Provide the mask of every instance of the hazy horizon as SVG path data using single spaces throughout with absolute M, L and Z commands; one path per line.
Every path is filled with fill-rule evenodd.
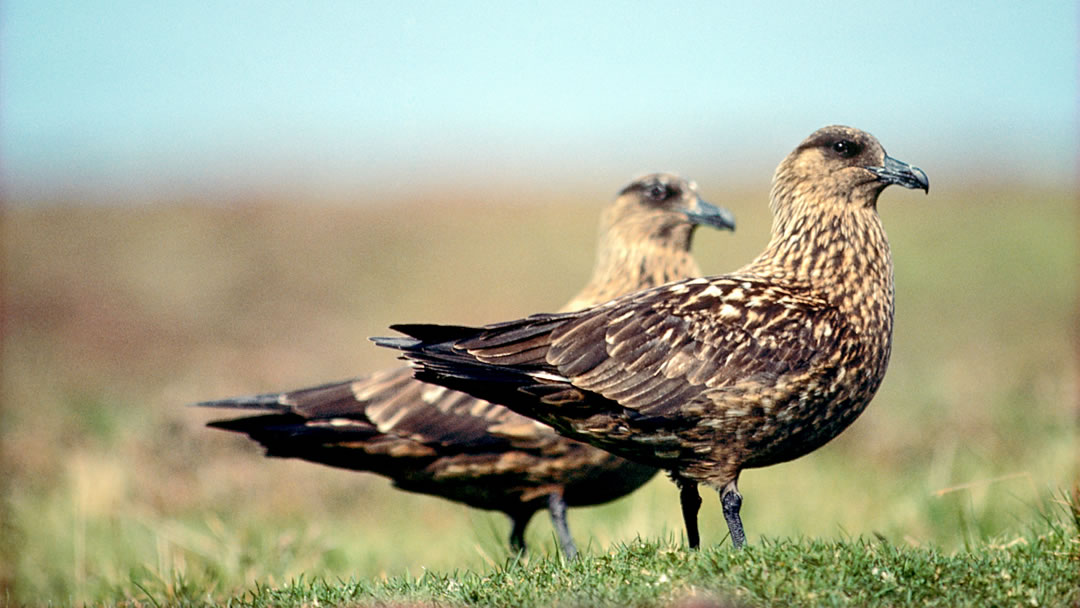
M 926 169 L 933 182 L 987 179 L 1072 185 L 1076 168 L 1077 18 L 1073 2 L 1055 1 L 1032 8 L 974 3 L 887 5 L 781 3 L 766 11 L 744 5 L 635 3 L 613 7 L 565 2 L 526 6 L 495 3 L 385 5 L 339 2 L 305 4 L 238 2 L 219 8 L 123 1 L 82 3 L 76 8 L 18 0 L 0 5 L 3 52 L 0 56 L 0 174 L 6 201 L 32 201 L 62 198 L 96 200 L 181 196 L 214 199 L 279 192 L 285 196 L 370 198 L 412 192 L 444 182 L 466 189 L 513 183 L 549 190 L 576 183 L 606 193 L 644 171 L 675 170 L 720 188 L 766 185 L 777 162 L 811 131 L 828 123 L 851 124 L 876 134 L 891 154 Z

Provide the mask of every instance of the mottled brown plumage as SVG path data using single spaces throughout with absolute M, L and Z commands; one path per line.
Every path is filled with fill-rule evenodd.
M 754 261 L 730 275 L 679 281 L 575 313 L 542 315 L 481 328 L 414 325 L 394 327 L 413 338 L 377 339 L 380 344 L 401 349 L 417 368 L 417 377 L 508 405 L 516 411 L 545 422 L 564 433 L 633 460 L 668 470 L 680 489 L 689 545 L 697 547 L 698 483 L 718 489 L 734 545 L 744 544 L 737 481 L 741 470 L 787 461 L 812 451 L 836 436 L 864 410 L 882 381 L 889 358 L 893 316 L 893 277 L 888 243 L 876 210 L 878 195 L 889 183 L 929 190 L 925 173 L 887 156 L 875 137 L 855 129 L 833 126 L 819 130 L 797 147 L 777 168 L 771 198 L 774 220 L 771 243 Z
M 295 391 L 205 402 L 201 406 L 268 410 L 270 414 L 213 422 L 209 426 L 245 433 L 265 446 L 267 456 L 293 457 L 341 468 L 374 472 L 392 479 L 398 488 L 439 496 L 477 507 L 505 512 L 512 520 L 511 546 L 524 549 L 524 528 L 537 509 L 549 508 L 564 551 L 569 557 L 577 553 L 565 522 L 565 507 L 606 503 L 635 490 L 651 478 L 657 470 L 560 436 L 546 425 L 468 395 L 414 380 L 408 366 L 363 377 Z M 689 251 L 694 228 L 700 224 L 733 229 L 732 215 L 701 200 L 695 184 L 670 174 L 653 174 L 634 181 L 606 208 L 601 221 L 597 260 L 590 282 L 563 310 L 578 310 L 633 291 L 701 274 Z

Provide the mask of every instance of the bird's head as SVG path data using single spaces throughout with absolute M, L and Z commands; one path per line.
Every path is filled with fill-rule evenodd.
M 875 207 L 878 196 L 885 187 L 896 184 L 907 188 L 929 190 L 929 182 L 925 172 L 918 168 L 888 156 L 876 138 L 868 133 L 854 128 L 842 126 L 828 126 L 816 131 L 801 143 L 778 167 L 773 183 L 773 206 L 781 205 L 789 201 L 818 201 L 822 204 L 850 204 L 863 207 Z
M 606 222 L 609 228 L 617 230 L 624 229 L 638 231 L 639 237 L 681 240 L 687 239 L 695 226 L 704 225 L 720 229 L 735 230 L 735 216 L 726 209 L 715 206 L 702 199 L 696 183 L 671 173 L 654 173 L 638 178 L 622 189 L 606 213 Z

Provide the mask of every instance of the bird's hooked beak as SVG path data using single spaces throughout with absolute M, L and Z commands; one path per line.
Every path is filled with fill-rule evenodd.
M 876 176 L 879 181 L 887 185 L 895 184 L 912 189 L 923 189 L 927 194 L 929 190 L 929 181 L 925 172 L 919 168 L 908 164 L 886 155 L 882 166 L 869 166 L 865 168 Z
M 705 201 L 697 197 L 693 208 L 689 209 L 682 209 L 683 213 L 688 217 L 692 224 L 699 225 L 707 225 L 719 229 L 735 230 L 735 218 L 733 213 L 726 209 L 718 207 Z

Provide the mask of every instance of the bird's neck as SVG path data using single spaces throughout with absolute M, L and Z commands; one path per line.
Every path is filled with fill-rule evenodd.
M 603 303 L 616 297 L 681 279 L 701 276 L 701 271 L 689 250 L 691 231 L 690 226 L 678 226 L 679 234 L 649 234 L 644 239 L 640 233 L 611 229 L 602 233 L 595 266 L 589 283 L 561 311 L 572 311 Z
M 762 254 L 743 271 L 808 289 L 843 311 L 868 313 L 866 321 L 891 326 L 893 306 L 893 272 L 890 251 L 886 235 L 874 205 L 858 206 L 838 203 L 825 209 L 808 205 L 799 210 L 797 202 L 782 207 L 794 213 L 779 213 L 775 216 L 771 241 Z

